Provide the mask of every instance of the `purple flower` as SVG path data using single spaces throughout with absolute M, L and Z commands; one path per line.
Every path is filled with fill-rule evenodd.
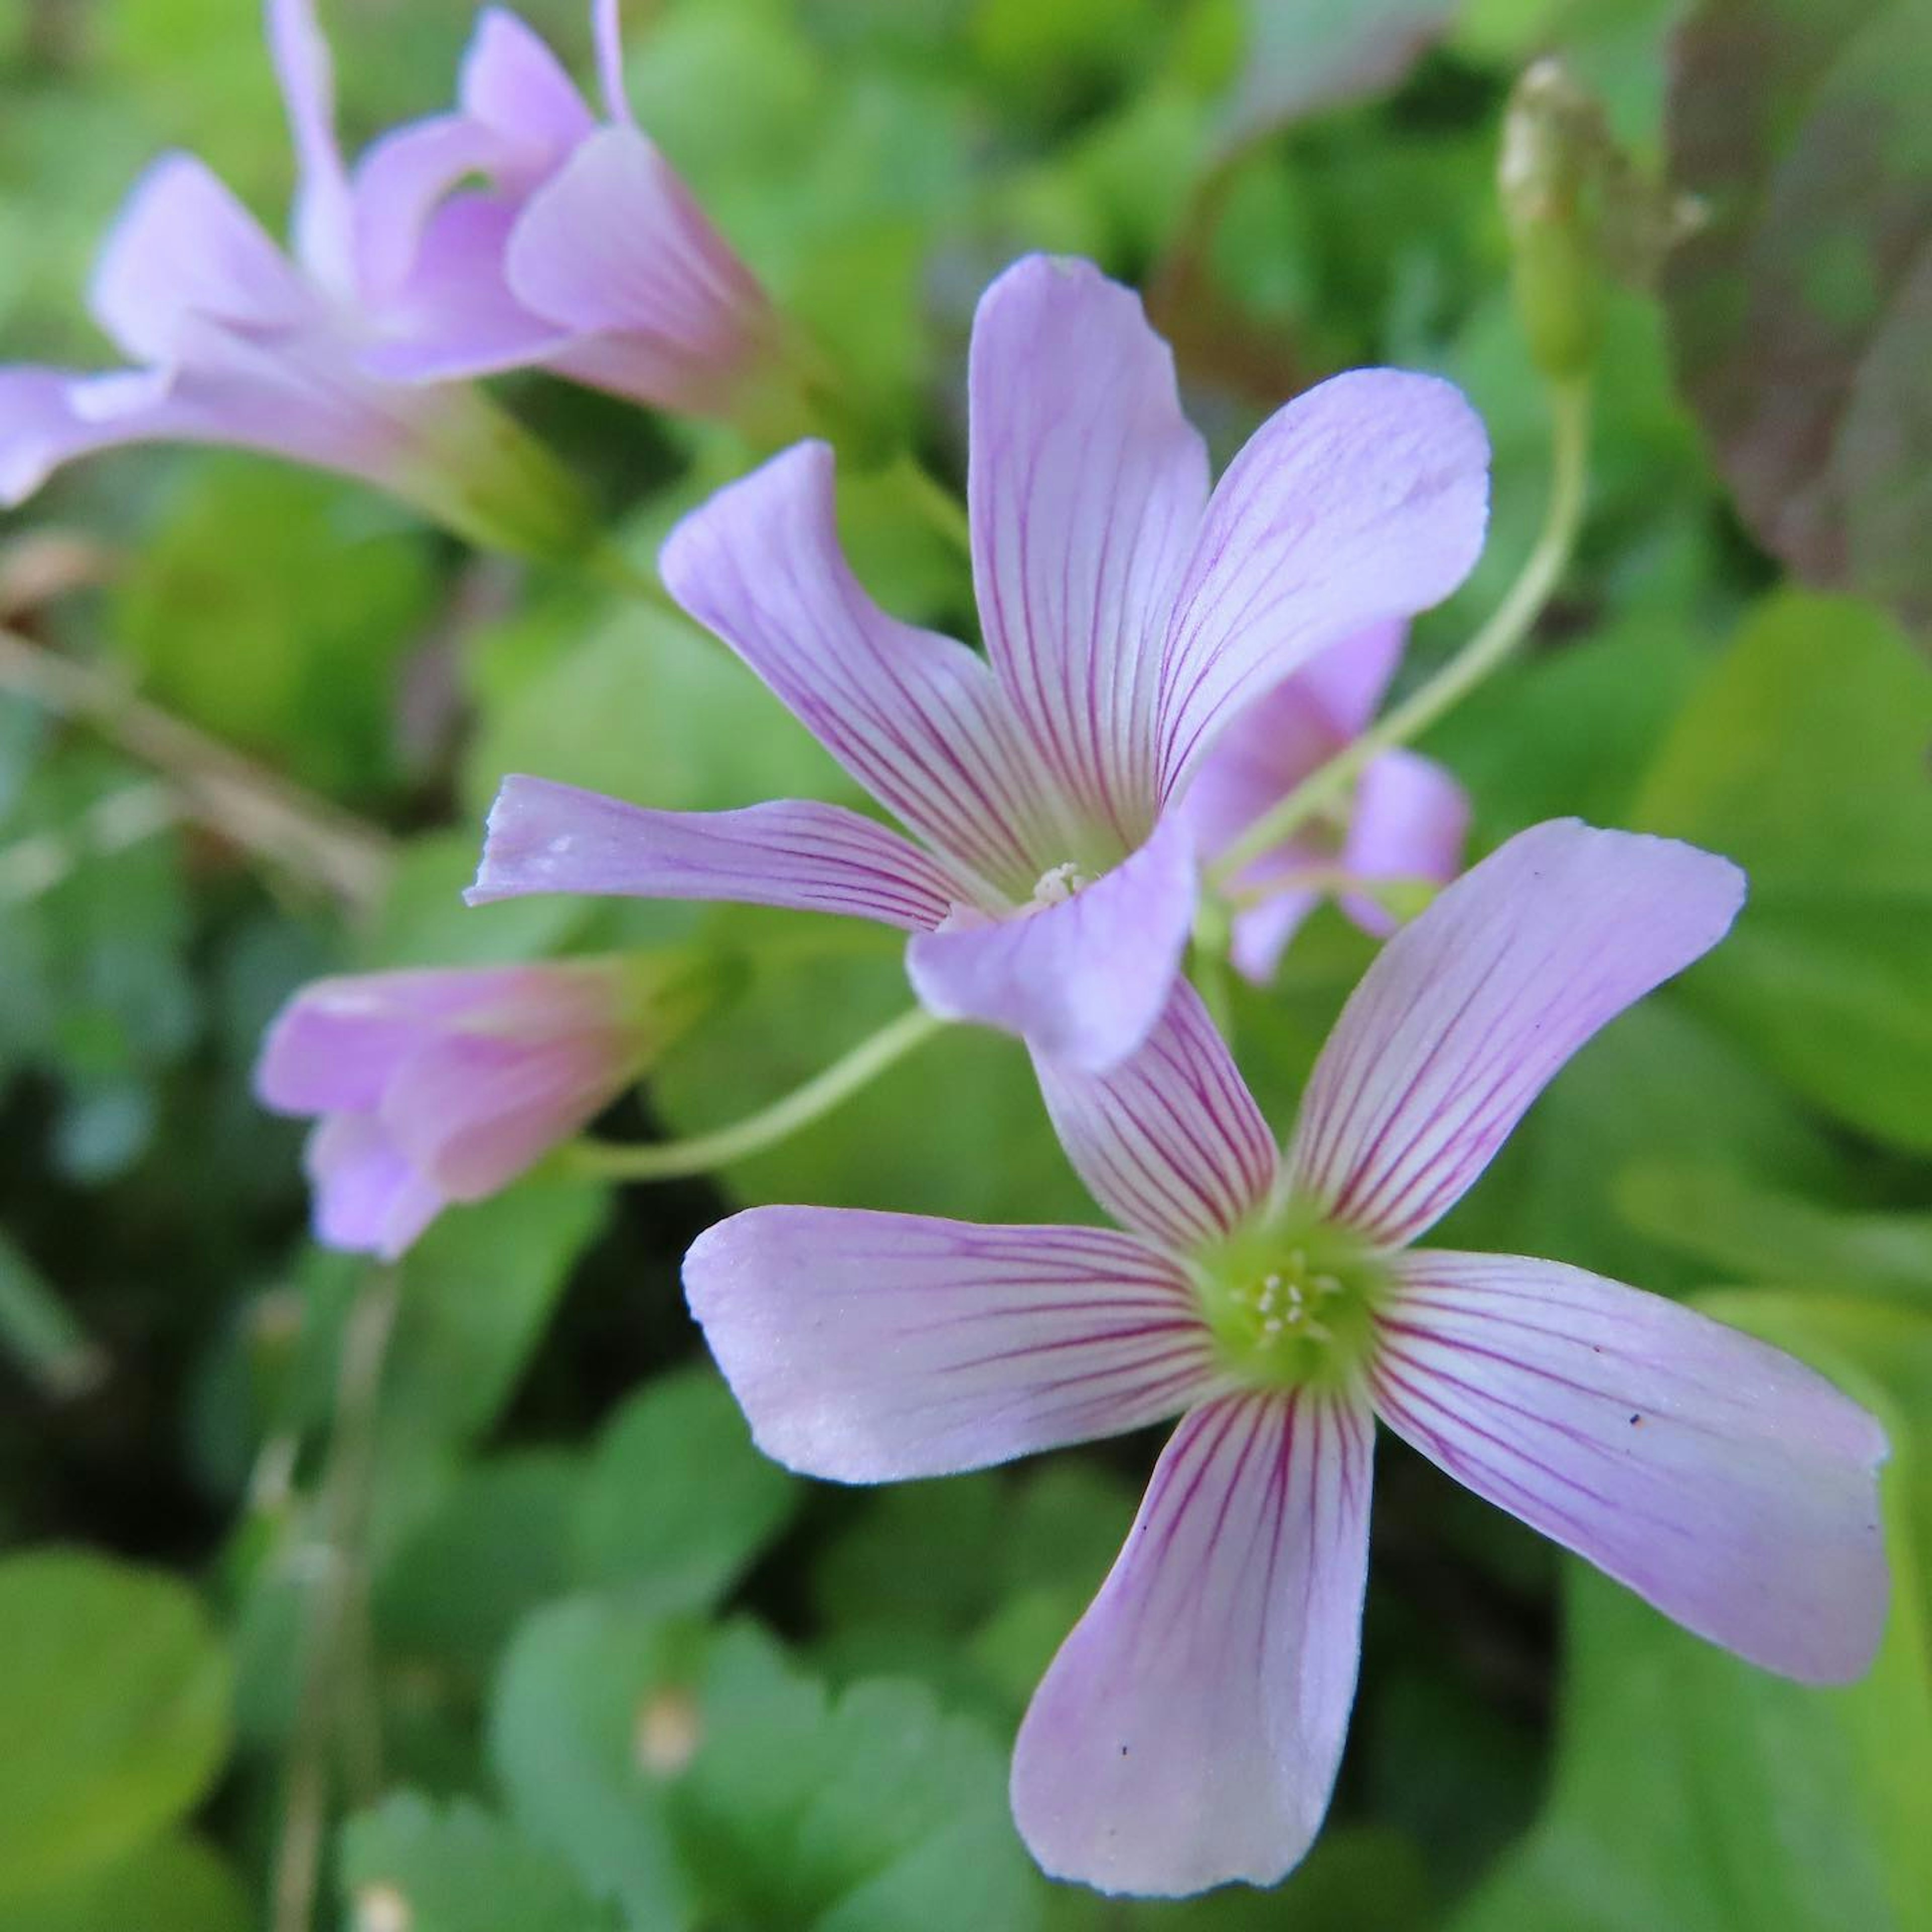
M 912 982 L 931 1010 L 1022 1033 L 1040 1050 L 1096 1069 L 1118 1061 L 1144 1037 L 1163 1007 L 1195 915 L 1196 836 L 1178 806 L 1221 730 L 1250 702 L 1336 641 L 1432 604 L 1460 581 L 1480 550 L 1486 512 L 1486 446 L 1478 421 L 1451 386 L 1382 369 L 1338 376 L 1286 406 L 1258 431 L 1210 496 L 1204 448 L 1180 412 L 1171 358 L 1131 293 L 1081 262 L 1029 257 L 1005 273 L 982 299 L 971 341 L 970 502 L 975 580 L 988 656 L 888 617 L 860 589 L 836 541 L 830 448 L 804 442 L 713 497 L 672 532 L 660 562 L 672 595 L 731 646 L 917 842 L 835 806 L 782 802 L 713 815 L 649 812 L 528 778 L 508 778 L 496 804 L 473 900 L 548 890 L 728 899 L 851 913 L 908 929 Z
M 1793 1359 L 1676 1304 L 1558 1262 L 1412 1246 L 1473 1183 L 1550 1077 L 1600 1025 L 1720 938 L 1742 902 L 1742 878 L 1729 862 L 1685 845 L 1567 822 L 1530 830 L 1460 880 L 1384 948 L 1350 1000 L 1311 1077 L 1285 1156 L 1184 981 L 1142 1052 L 1108 1076 L 1040 1062 L 1045 1094 L 1068 1156 L 1124 1229 L 986 1226 L 890 1214 L 775 1206 L 737 1214 L 700 1238 L 685 1264 L 689 1301 L 766 1453 L 800 1472 L 850 1482 L 936 1476 L 1180 1417 L 1112 1573 L 1050 1667 L 1020 1730 L 1012 1780 L 1018 1825 L 1046 1869 L 1111 1891 L 1180 1894 L 1232 1879 L 1272 1883 L 1306 1851 L 1327 1805 L 1354 1688 L 1376 1417 L 1460 1481 L 1594 1562 L 1689 1629 L 1766 1668 L 1817 1684 L 1856 1677 L 1875 1649 L 1887 1591 L 1874 1475 L 1886 1445 L 1871 1418 Z
M 461 68 L 457 110 L 398 129 L 370 149 L 356 171 L 358 265 L 365 302 L 377 317 L 382 339 L 366 358 L 377 374 L 403 380 L 446 380 L 533 365 L 646 403 L 701 414 L 734 414 L 745 406 L 782 347 L 778 324 L 758 284 L 632 116 L 624 93 L 616 0 L 593 0 L 604 119 L 600 121 L 545 44 L 514 14 L 494 7 L 482 13 Z
M 1342 824 L 1318 820 L 1244 868 L 1232 888 L 1237 903 L 1252 899 L 1233 919 L 1232 955 L 1238 969 L 1259 984 L 1271 979 L 1282 952 L 1309 914 L 1340 880 L 1445 884 L 1459 870 L 1470 813 L 1460 784 L 1437 763 L 1402 748 L 1381 753 L 1364 769 Z M 1262 814 L 1353 741 L 1368 724 L 1401 657 L 1406 627 L 1388 622 L 1336 644 L 1244 710 L 1217 741 L 1186 793 L 1184 806 L 1204 858 L 1218 855 Z M 1378 938 L 1389 935 L 1399 922 L 1377 898 L 1342 888 L 1340 904 L 1354 922 Z
M 602 1111 L 696 1010 L 694 985 L 662 965 L 614 958 L 522 965 L 398 971 L 320 980 L 298 992 L 270 1028 L 256 1073 L 258 1098 L 278 1112 L 320 1117 L 307 1147 L 317 1238 L 329 1246 L 395 1258 L 448 1202 L 476 1202 L 498 1191 Z

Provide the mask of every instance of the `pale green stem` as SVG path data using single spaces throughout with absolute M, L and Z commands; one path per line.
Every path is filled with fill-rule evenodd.
M 932 476 L 909 451 L 898 458 L 889 472 L 894 481 L 903 485 L 909 500 L 930 527 L 970 562 L 971 554 L 970 526 L 968 512 L 955 493 Z
M 1553 467 L 1551 490 L 1541 532 L 1516 581 L 1489 620 L 1447 665 L 1260 817 L 1218 858 L 1208 874 L 1210 886 L 1221 890 L 1254 861 L 1336 800 L 1377 755 L 1412 740 L 1493 670 L 1530 631 L 1568 564 L 1582 522 L 1588 469 L 1588 395 L 1587 385 L 1580 380 L 1552 388 Z
M 772 1106 L 726 1127 L 690 1138 L 666 1143 L 627 1145 L 592 1142 L 578 1142 L 565 1150 L 563 1159 L 576 1171 L 611 1180 L 661 1180 L 710 1172 L 777 1144 L 830 1112 L 944 1028 L 946 1023 L 917 1006 L 904 1013 L 815 1077 Z
M 1290 892 L 1312 891 L 1330 896 L 1354 896 L 1375 899 L 1396 910 L 1418 898 L 1424 900 L 1439 889 L 1437 882 L 1415 875 L 1387 875 L 1370 878 L 1339 868 L 1311 867 L 1269 879 L 1265 884 L 1230 889 L 1222 896 L 1227 905 L 1238 912 L 1247 910 Z

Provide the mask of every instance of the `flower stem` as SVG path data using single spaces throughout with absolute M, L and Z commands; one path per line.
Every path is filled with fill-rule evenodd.
M 967 510 L 954 492 L 932 475 L 909 450 L 898 457 L 889 472 L 894 481 L 904 488 L 908 500 L 932 530 L 970 561 L 971 553 L 970 522 Z
M 776 1145 L 826 1114 L 943 1028 L 946 1022 L 916 1006 L 862 1042 L 841 1059 L 776 1103 L 726 1127 L 689 1138 L 666 1143 L 627 1145 L 586 1141 L 567 1149 L 564 1157 L 576 1171 L 611 1180 L 658 1180 L 706 1173 Z
M 1258 857 L 1282 841 L 1345 790 L 1376 757 L 1418 736 L 1490 674 L 1527 634 L 1559 580 L 1572 554 L 1582 521 L 1588 470 L 1589 400 L 1587 383 L 1579 380 L 1551 387 L 1553 476 L 1544 524 L 1535 544 L 1502 602 L 1465 647 L 1440 670 L 1256 820 L 1220 857 L 1209 872 L 1210 884 L 1222 890 Z

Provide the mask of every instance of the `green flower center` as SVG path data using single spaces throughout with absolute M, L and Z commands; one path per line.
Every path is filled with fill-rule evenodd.
M 1375 1312 L 1387 1288 L 1387 1272 L 1362 1238 L 1292 1206 L 1262 1223 L 1239 1231 L 1198 1258 L 1192 1272 L 1201 1309 L 1225 1367 L 1244 1380 L 1262 1387 L 1340 1386 L 1354 1379 L 1373 1349 Z

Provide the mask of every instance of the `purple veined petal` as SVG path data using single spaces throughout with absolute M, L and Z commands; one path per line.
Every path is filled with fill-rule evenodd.
M 1038 1055 L 1065 1059 L 1090 1071 L 1114 1066 L 1144 1041 L 1166 1006 L 1191 928 L 1197 893 L 1197 869 L 1191 831 L 1172 814 L 1138 852 L 1062 902 L 992 921 L 960 921 L 949 929 L 915 935 L 908 950 L 908 972 L 916 992 L 928 1010 L 944 1018 L 976 1022 L 1021 1035 Z
M 359 357 L 361 368 L 379 380 L 405 383 L 449 382 L 529 367 L 554 356 L 572 338 L 520 307 L 502 279 L 502 254 L 520 212 L 518 204 L 496 196 L 463 193 L 437 208 L 414 244 L 415 252 L 404 280 L 392 290 L 377 319 L 382 337 Z
M 1457 874 L 1472 818 L 1468 797 L 1454 776 L 1437 762 L 1403 748 L 1383 753 L 1368 764 L 1358 783 L 1340 863 L 1344 872 L 1364 879 L 1420 880 L 1444 886 Z M 1400 922 L 1384 905 L 1366 895 L 1346 895 L 1341 903 L 1354 922 L 1378 938 L 1392 934 Z
M 295 326 L 313 316 L 316 302 L 274 242 L 217 176 L 193 156 L 176 154 L 155 161 L 131 191 L 103 244 L 90 284 L 88 304 L 97 322 L 126 354 L 140 360 L 165 364 L 179 356 L 183 332 L 197 318 L 268 328 Z
M 1598 830 L 1568 820 L 1549 822 L 1520 834 L 1462 878 L 1388 942 L 1351 997 L 1311 1076 L 1288 1153 L 1294 1185 L 1335 1217 L 1386 1244 L 1407 1243 L 1433 1224 L 1474 1182 L 1544 1086 L 1575 1051 L 1618 1012 L 1717 944 L 1744 899 L 1744 875 L 1726 860 L 1672 840 Z
M 1670 1301 L 1556 1262 L 1423 1250 L 1399 1258 L 1373 1374 L 1376 1406 L 1388 1424 L 1455 1478 L 1594 1564 L 1688 1628 L 1761 1666 L 1810 1683 L 1842 1683 L 1863 1674 L 1879 1642 L 1888 1588 L 1875 1472 L 1888 1451 L 1877 1423 L 1822 1377 L 1782 1352 Z
M 472 905 L 540 892 L 736 902 L 847 914 L 917 932 L 946 918 L 958 892 L 939 863 L 898 834 L 847 808 L 812 801 L 776 802 L 717 814 L 650 810 L 556 782 L 514 774 L 506 778 L 492 809 L 478 880 L 464 896 Z
M 438 1193 L 407 1165 L 372 1115 L 338 1113 L 320 1121 L 308 1140 L 304 1162 L 311 1186 L 315 1237 L 324 1245 L 348 1252 L 370 1252 L 388 1262 L 399 1258 L 446 1204 Z
M 516 297 L 536 314 L 578 333 L 635 335 L 661 345 L 722 380 L 736 374 L 766 323 L 764 293 L 656 146 L 633 126 L 605 126 L 581 142 L 550 180 L 532 194 L 506 255 L 506 274 Z
M 1089 1228 L 985 1226 L 860 1210 L 767 1206 L 736 1214 L 703 1234 L 686 1256 L 682 1278 L 692 1309 L 764 1452 L 801 1473 L 850 1483 L 891 1480 L 982 1468 L 1037 1450 L 1118 1434 L 1174 1416 L 1218 1387 L 1210 1343 L 1186 1280 L 1174 1263 L 1128 1234 Z
M 592 26 L 600 87 L 607 115 L 614 123 L 635 124 L 626 86 L 619 0 L 592 0 Z
M 928 844 L 1023 898 L 1040 874 L 1033 842 L 1046 814 L 1027 754 L 987 664 L 961 644 L 891 619 L 862 591 L 840 550 L 833 514 L 832 450 L 822 442 L 797 445 L 714 496 L 674 529 L 659 557 L 662 578 L 680 607 L 728 644 L 861 784 Z
M 1228 1232 L 1268 1198 L 1279 1164 L 1273 1136 L 1198 996 L 1184 978 L 1177 977 L 1160 1021 L 1140 1048 L 1106 1074 L 1084 1073 L 1062 1060 L 1035 1056 L 1042 1091 L 1064 1148 L 1097 1201 L 1125 1226 L 1168 1249 L 1184 1254 Z
M 267 0 L 267 32 L 272 58 L 284 98 L 296 158 L 298 184 L 292 224 L 295 254 L 316 283 L 346 301 L 355 290 L 355 223 L 350 184 L 334 131 L 335 92 L 332 59 L 311 0 Z
M 1367 1551 L 1373 1428 L 1366 1406 L 1304 1391 L 1228 1395 L 1188 1414 L 1160 1458 L 1128 1540 L 1096 1598 L 1054 1659 L 1021 1726 L 1013 1762 L 1011 1790 L 1016 1822 L 1046 1871 L 1112 1892 L 1177 1897 L 1232 1880 L 1273 1885 L 1306 1854 L 1327 1810 L 1354 1693 Z
M 408 1162 L 440 1192 L 452 1200 L 475 1201 L 496 1192 L 545 1154 L 582 1130 L 627 1082 L 632 1065 L 616 1031 L 577 1030 L 562 1024 L 552 1036 L 510 1036 L 460 1030 L 421 1039 L 388 1082 L 379 1112 L 383 1130 Z
M 501 164 L 511 174 L 500 185 L 525 193 L 596 130 L 597 122 L 568 73 L 545 42 L 520 17 L 506 8 L 490 5 L 481 14 L 461 65 L 458 97 L 463 114 L 503 140 L 514 152 Z
M 1480 420 L 1454 386 L 1426 376 L 1381 369 L 1350 371 L 1321 384 L 1279 410 L 1250 440 L 1217 485 L 1182 580 L 1166 647 L 1158 730 L 1160 782 L 1168 797 L 1179 791 L 1220 730 L 1255 697 L 1342 638 L 1431 607 L 1460 584 L 1480 553 L 1486 522 L 1488 444 Z
M 1060 787 L 1078 806 L 1132 844 L 1146 836 L 1157 807 L 1151 746 L 1162 644 L 1178 581 L 1208 499 L 1205 446 L 1180 412 L 1171 351 L 1148 324 L 1138 296 L 1083 262 L 1034 255 L 1009 268 L 981 298 L 971 334 L 969 501 L 976 590 L 991 657 L 1009 698 Z

